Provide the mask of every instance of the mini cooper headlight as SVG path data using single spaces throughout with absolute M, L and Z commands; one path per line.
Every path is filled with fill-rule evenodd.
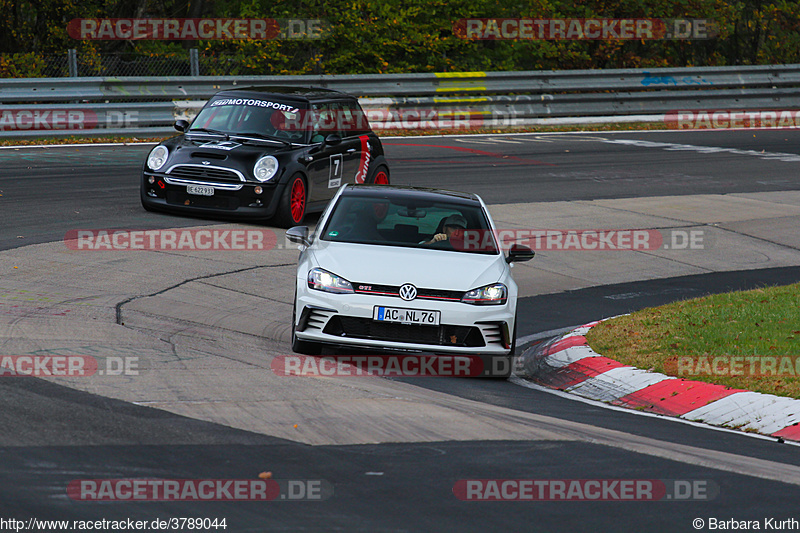
M 501 283 L 489 285 L 471 290 L 464 295 L 461 301 L 465 303 L 476 305 L 502 305 L 506 303 L 508 295 L 508 291 L 505 285 Z
M 159 145 L 154 148 L 150 153 L 147 160 L 147 166 L 152 170 L 156 171 L 162 168 L 166 162 L 168 157 L 168 150 L 164 145 Z
M 309 288 L 332 293 L 353 293 L 354 291 L 351 283 L 345 279 L 320 268 L 314 268 L 309 271 L 307 280 Z
M 279 166 L 276 158 L 272 156 L 266 156 L 259 159 L 255 164 L 253 172 L 255 177 L 258 181 L 263 182 L 270 180 L 276 175 Z

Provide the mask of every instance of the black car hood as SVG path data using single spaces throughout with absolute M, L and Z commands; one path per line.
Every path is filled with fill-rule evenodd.
M 280 159 L 293 150 L 298 150 L 298 146 L 291 147 L 286 144 L 280 144 L 267 141 L 255 141 L 239 139 L 235 137 L 228 140 L 216 136 L 194 135 L 190 138 L 185 135 L 180 135 L 163 144 L 171 151 L 165 170 L 178 165 L 203 165 L 235 169 L 241 172 L 248 180 L 252 178 L 253 167 L 258 159 L 266 155 L 272 155 Z

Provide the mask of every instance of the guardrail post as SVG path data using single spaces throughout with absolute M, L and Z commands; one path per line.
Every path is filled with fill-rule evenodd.
M 77 57 L 77 53 L 76 49 L 68 49 L 68 67 L 69 77 L 78 77 Z
M 194 48 L 189 49 L 190 71 L 190 76 L 196 77 L 200 75 L 199 68 L 199 56 L 198 49 Z

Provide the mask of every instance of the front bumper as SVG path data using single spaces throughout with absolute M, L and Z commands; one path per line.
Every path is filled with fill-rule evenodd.
M 199 182 L 195 184 L 214 188 L 214 196 L 204 196 L 188 194 L 186 184 L 168 183 L 168 176 L 156 173 L 145 172 L 142 179 L 141 198 L 144 204 L 156 210 L 203 215 L 214 214 L 239 217 L 247 219 L 267 219 L 273 217 L 285 185 L 276 183 L 262 184 L 242 182 L 238 190 L 233 190 L 223 183 L 224 187 L 214 183 Z M 260 185 L 264 191 L 260 194 L 256 194 L 254 188 Z M 152 176 L 156 183 L 150 184 L 148 179 Z
M 301 340 L 341 346 L 426 352 L 484 355 L 509 355 L 514 322 L 514 305 L 510 300 L 505 305 L 491 306 L 476 306 L 459 302 L 449 302 L 419 299 L 406 303 L 401 298 L 360 294 L 332 294 L 305 288 L 301 285 L 298 290 L 295 336 Z M 441 311 L 440 326 L 427 326 L 373 321 L 373 311 L 376 306 Z

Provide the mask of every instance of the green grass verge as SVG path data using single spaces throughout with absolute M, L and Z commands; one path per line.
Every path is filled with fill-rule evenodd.
M 733 292 L 677 302 L 605 321 L 590 330 L 586 341 L 598 353 L 626 364 L 687 379 L 703 381 L 765 393 L 800 398 L 800 284 L 763 288 L 742 292 Z

